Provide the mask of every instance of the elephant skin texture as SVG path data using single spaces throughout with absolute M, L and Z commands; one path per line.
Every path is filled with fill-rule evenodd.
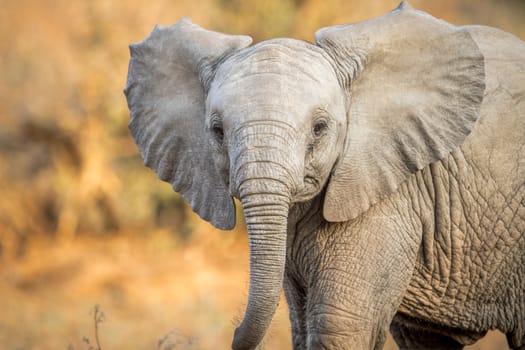
M 389 329 L 401 349 L 459 349 L 480 339 L 488 330 L 497 329 L 506 334 L 511 349 L 525 349 L 525 43 L 507 32 L 484 26 L 457 27 L 416 10 L 405 2 L 385 16 L 359 23 L 322 28 L 315 34 L 315 44 L 287 38 L 270 40 L 251 45 L 250 37 L 210 32 L 185 19 L 170 27 L 157 27 L 144 42 L 132 45 L 126 93 L 131 116 L 130 129 L 147 166 L 172 185 L 202 218 L 225 230 L 236 225 L 234 197 L 239 198 L 246 219 L 250 246 L 250 288 L 244 319 L 234 333 L 232 349 L 257 349 L 270 323 L 283 288 L 289 305 L 294 349 L 382 349 Z

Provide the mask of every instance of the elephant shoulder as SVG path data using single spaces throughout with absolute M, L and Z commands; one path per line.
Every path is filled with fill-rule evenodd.
M 525 75 L 525 41 L 510 33 L 496 28 L 478 25 L 464 26 L 463 29 L 467 30 L 478 46 L 485 59 L 486 67 L 489 71 L 492 69 L 498 69 L 499 74 L 502 74 L 501 69 L 507 69 L 509 73 L 518 74 L 522 77 Z
M 462 28 L 467 30 L 478 46 L 484 57 L 485 65 L 485 85 L 484 102 L 482 108 L 482 115 L 488 113 L 492 115 L 500 113 L 504 114 L 508 116 L 513 115 L 512 119 L 525 119 L 525 87 L 522 82 L 525 81 L 525 41 L 524 41 L 512 34 L 499 29 L 486 26 L 466 26 Z
M 485 89 L 478 122 L 472 133 L 461 147 L 460 151 L 478 171 L 483 171 L 482 178 L 489 176 L 500 186 L 500 190 L 506 193 L 513 193 L 518 190 L 522 191 L 525 174 L 524 157 L 523 150 L 525 146 L 523 135 L 525 128 L 525 76 L 525 42 L 512 34 L 495 28 L 484 26 L 465 26 L 468 31 L 477 44 L 484 57 L 485 71 Z
M 468 25 L 459 28 L 466 29 L 485 55 L 489 51 L 498 51 L 502 49 L 506 52 L 505 48 L 510 52 L 518 53 L 520 50 L 522 55 L 525 51 L 525 42 L 515 35 L 509 32 L 493 27 L 481 25 Z

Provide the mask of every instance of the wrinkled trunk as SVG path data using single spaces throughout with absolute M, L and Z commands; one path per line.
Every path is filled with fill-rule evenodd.
M 248 230 L 250 250 L 250 284 L 248 301 L 243 321 L 236 330 L 232 346 L 234 350 L 255 349 L 264 336 L 276 310 L 282 288 L 285 263 L 287 227 L 287 221 L 290 199 L 301 169 L 301 158 L 295 159 L 288 152 L 293 149 L 291 131 L 280 123 L 274 122 L 269 124 L 253 123 L 247 128 L 240 129 L 237 135 L 244 146 L 231 156 L 230 182 L 235 195 L 241 200 Z
M 288 204 L 288 198 L 280 194 L 263 194 L 246 195 L 241 198 L 248 230 L 250 250 L 250 284 L 248 301 L 244 318 L 241 324 L 236 330 L 232 346 L 234 350 L 247 349 L 255 349 L 264 336 L 277 308 L 282 287 L 285 263 Z

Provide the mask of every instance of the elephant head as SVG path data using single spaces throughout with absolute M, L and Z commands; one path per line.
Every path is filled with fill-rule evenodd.
M 147 165 L 184 197 L 201 217 L 221 229 L 231 229 L 235 223 L 234 196 L 241 200 L 247 223 L 250 246 L 250 292 L 244 320 L 236 331 L 233 344 L 234 349 L 253 349 L 261 341 L 275 311 L 281 290 L 285 265 L 287 221 L 289 207 L 324 193 L 323 215 L 327 221 L 337 222 L 355 219 L 371 206 L 387 197 L 411 174 L 446 155 L 458 146 L 470 132 L 476 120 L 484 89 L 483 59 L 476 45 L 467 32 L 403 5 L 381 18 L 356 24 L 324 28 L 316 33 L 316 44 L 290 39 L 267 40 L 251 47 L 250 37 L 226 35 L 205 30 L 185 19 L 170 27 L 157 27 L 143 43 L 132 45 L 128 79 L 125 91 L 131 113 L 130 130 Z

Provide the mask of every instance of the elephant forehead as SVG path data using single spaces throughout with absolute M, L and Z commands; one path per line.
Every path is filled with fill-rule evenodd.
M 234 104 L 238 106 L 244 104 L 253 105 L 277 105 L 284 107 L 297 108 L 298 102 L 313 102 L 331 104 L 336 91 L 339 91 L 336 75 L 323 53 L 319 48 L 305 42 L 291 39 L 277 39 L 271 41 L 267 41 L 241 51 L 230 57 L 218 68 L 215 78 L 211 86 L 210 93 L 215 101 L 219 100 L 224 104 L 229 105 Z
M 229 59 L 224 66 L 228 76 L 235 75 L 239 76 L 268 73 L 280 75 L 309 78 L 314 81 L 324 81 L 325 77 L 331 78 L 335 78 L 335 73 L 328 63 L 322 50 L 312 44 L 292 39 L 276 39 L 263 42 L 238 52 Z

